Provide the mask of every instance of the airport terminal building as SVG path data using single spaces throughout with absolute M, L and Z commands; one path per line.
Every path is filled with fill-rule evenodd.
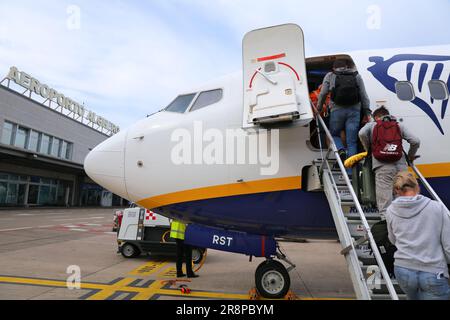
M 87 154 L 97 145 L 119 130 L 115 125 L 67 97 L 12 66 L 7 76 L 1 81 L 0 90 L 0 207 L 96 206 L 122 206 L 125 201 L 94 183 L 84 172 L 83 161 Z

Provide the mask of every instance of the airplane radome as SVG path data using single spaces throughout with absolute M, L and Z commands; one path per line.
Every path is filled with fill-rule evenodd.
M 342 208 L 344 215 L 363 210 L 366 214 L 377 215 L 378 211 L 352 198 L 352 192 L 344 190 L 347 175 L 344 169 L 328 176 L 335 182 L 328 190 L 328 180 L 322 177 L 321 169 L 326 171 L 330 153 L 324 141 L 320 143 L 315 132 L 317 122 L 310 104 L 309 93 L 320 85 L 336 59 L 345 59 L 362 75 L 370 100 L 372 110 L 380 106 L 385 106 L 422 141 L 416 166 L 448 208 L 450 204 L 450 114 L 448 108 L 450 85 L 450 46 L 406 48 L 334 54 L 305 58 L 303 32 L 297 25 L 288 24 L 248 32 L 243 41 L 243 71 L 222 78 L 180 94 L 163 110 L 114 135 L 91 151 L 85 160 L 85 170 L 94 181 L 116 194 L 166 217 L 190 223 L 186 233 L 186 241 L 193 245 L 266 258 L 270 266 L 262 265 L 257 270 L 257 278 L 264 278 L 264 270 L 278 270 L 281 276 L 286 277 L 279 265 L 272 265 L 274 257 L 289 263 L 286 257 L 278 251 L 276 239 L 283 238 L 293 240 L 303 238 L 336 239 L 341 236 L 334 208 Z M 270 291 L 272 287 L 259 284 L 268 297 L 286 293 L 285 285 L 279 292 Z M 338 178 L 342 180 L 343 187 L 337 183 Z

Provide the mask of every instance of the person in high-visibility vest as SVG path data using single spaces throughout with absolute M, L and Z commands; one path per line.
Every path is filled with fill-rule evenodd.
M 185 237 L 186 224 L 179 221 L 173 220 L 171 223 L 171 228 L 170 237 L 176 240 L 177 248 L 177 260 L 176 262 L 177 278 L 186 276 L 182 270 L 183 260 L 183 256 L 185 258 L 186 270 L 188 278 L 194 278 L 199 277 L 192 271 L 192 247 L 184 243 Z

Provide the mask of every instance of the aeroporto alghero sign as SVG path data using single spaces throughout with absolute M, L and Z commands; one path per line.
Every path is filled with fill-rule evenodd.
M 82 105 L 60 93 L 47 85 L 42 83 L 25 72 L 19 70 L 13 66 L 4 80 L 8 80 L 8 88 L 9 86 L 9 81 L 13 81 L 18 85 L 26 89 L 26 90 L 23 94 L 29 91 L 30 93 L 30 99 L 32 92 L 40 96 L 45 100 L 42 104 L 49 102 L 48 106 L 52 107 L 51 102 L 56 103 L 57 107 L 53 107 L 52 109 L 56 110 L 96 129 L 103 133 L 106 131 L 107 134 L 112 135 L 118 132 L 120 128 L 106 119 L 87 109 Z

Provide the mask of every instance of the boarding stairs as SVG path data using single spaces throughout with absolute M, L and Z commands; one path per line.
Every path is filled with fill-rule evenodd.
M 351 180 L 348 175 L 343 163 L 339 156 L 338 151 L 331 135 L 322 118 L 317 116 L 317 128 L 321 124 L 322 129 L 330 142 L 328 150 L 324 151 L 321 145 L 321 158 L 313 162 L 322 181 L 322 186 L 328 200 L 341 244 L 343 248 L 341 252 L 346 258 L 349 272 L 357 299 L 368 300 L 397 300 L 406 298 L 396 280 L 390 278 L 371 232 L 371 227 L 382 219 L 378 210 L 364 210 L 353 188 Z M 442 203 L 439 197 L 418 169 L 413 163 L 409 163 L 422 185 L 428 192 L 433 199 Z
M 322 118 L 317 116 L 317 128 L 320 124 L 330 142 L 328 150 L 322 151 L 321 158 L 314 161 L 313 165 L 317 167 L 317 171 L 321 177 L 323 190 L 326 194 L 341 244 L 343 248 L 341 254 L 345 256 L 347 263 L 348 269 L 357 299 L 368 300 L 399 300 L 399 294 L 403 294 L 395 281 L 390 278 L 371 232 L 371 226 L 382 219 L 377 210 L 365 214 L 352 185 L 351 180 L 348 175 L 342 161 L 339 156 L 337 148 L 333 141 L 332 137 Z

